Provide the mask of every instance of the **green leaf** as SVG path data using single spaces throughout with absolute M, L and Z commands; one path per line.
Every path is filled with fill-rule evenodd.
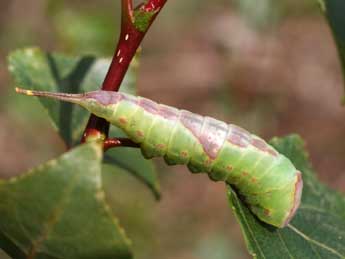
M 161 197 L 160 186 L 156 171 L 154 164 L 151 160 L 143 159 L 140 149 L 128 148 L 117 148 L 111 149 L 107 151 L 104 158 L 104 162 L 108 164 L 113 166 L 114 171 L 117 172 L 116 167 L 126 170 L 134 175 L 142 181 L 151 189 L 153 194 L 158 201 Z M 114 136 L 123 137 L 127 136 L 119 129 L 113 126 L 110 131 L 110 135 Z
M 13 76 L 17 85 L 33 89 L 58 92 L 69 92 L 74 93 L 92 90 L 100 86 L 95 77 L 90 76 L 90 71 L 94 70 L 95 75 L 99 75 L 102 70 L 93 57 L 71 58 L 58 54 L 43 53 L 39 48 L 30 48 L 13 52 L 9 57 L 9 69 Z M 42 98 L 39 101 L 47 111 L 54 127 L 59 133 L 69 147 L 77 143 L 82 133 L 83 128 L 87 121 L 88 113 L 77 107 L 69 104 L 61 103 L 50 100 L 46 100 Z
M 14 258 L 72 258 L 120 258 L 124 259 L 132 258 L 129 248 L 129 242 L 105 201 L 102 185 L 101 172 L 102 148 L 94 143 L 80 146 L 56 159 L 38 167 L 19 177 L 4 181 L 0 181 L 0 247 Z
M 108 3 L 108 8 L 103 8 L 98 5 L 94 6 L 91 10 L 87 8 L 74 8 L 70 6 L 66 9 L 66 4 L 61 1 L 49 1 L 56 6 L 50 9 L 49 15 L 54 27 L 56 34 L 55 36 L 64 49 L 68 49 L 70 52 L 77 53 L 90 53 L 98 55 L 105 53 L 110 53 L 113 51 L 114 43 L 114 35 L 119 33 L 120 25 L 118 19 L 114 19 L 114 11 L 119 7 L 117 2 Z
M 27 48 L 29 49 L 18 50 L 12 53 L 9 57 L 9 68 L 18 86 L 29 89 L 59 92 L 65 92 L 74 93 L 92 91 L 100 88 L 107 71 L 110 63 L 110 59 L 97 59 L 91 56 L 81 57 L 70 57 L 55 53 L 46 53 L 37 48 Z M 68 147 L 73 146 L 79 143 L 89 117 L 89 113 L 85 110 L 75 105 L 50 100 L 43 98 L 39 98 L 39 101 L 47 111 L 54 127 L 62 137 Z M 138 178 L 151 188 L 155 196 L 159 197 L 159 184 L 156 172 L 152 162 L 144 159 L 139 150 L 134 150 L 129 153 L 126 149 L 120 148 L 118 150 L 109 152 L 109 154 L 121 157 L 121 164 L 118 158 L 108 159 L 106 162 L 126 170 Z M 136 73 L 138 66 L 138 61 L 134 59 L 121 87 L 121 91 L 136 95 Z M 112 133 L 118 134 L 116 128 L 112 126 Z M 135 164 L 143 165 L 140 167 Z
M 304 149 L 304 143 L 302 139 L 295 135 L 284 138 L 275 138 L 270 142 L 278 151 L 290 158 L 296 167 L 303 172 L 303 178 L 304 184 L 302 202 L 295 217 L 289 225 L 282 229 L 278 229 L 263 223 L 256 219 L 246 206 L 242 203 L 234 191 L 229 186 L 228 191 L 230 204 L 235 213 L 243 232 L 249 252 L 256 258 L 345 258 L 345 198 L 338 193 L 327 188 L 317 180 L 311 166 L 308 161 L 308 157 Z
M 345 75 L 345 14 L 344 16 L 345 10 L 345 0 L 317 0 L 320 4 L 321 8 L 327 19 L 331 28 L 337 45 L 340 58 L 342 63 L 343 75 Z
M 134 174 L 139 178 L 141 178 L 144 183 L 152 190 L 154 195 L 157 200 L 160 199 L 160 187 L 155 170 L 153 163 L 149 160 L 141 159 L 141 155 L 137 149 L 129 148 L 122 148 L 120 149 L 113 149 L 108 151 L 105 156 L 105 162 L 111 164 L 115 164 L 119 166 L 119 168 L 125 169 L 125 170 Z M 137 158 L 140 156 L 140 159 Z M 132 163 L 129 162 L 132 161 Z

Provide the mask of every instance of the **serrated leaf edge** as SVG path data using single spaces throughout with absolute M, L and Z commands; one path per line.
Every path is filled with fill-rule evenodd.
M 95 198 L 102 204 L 105 211 L 108 215 L 119 232 L 120 235 L 127 246 L 130 251 L 132 246 L 132 242 L 127 235 L 124 228 L 121 225 L 118 219 L 113 214 L 109 205 L 106 200 L 101 177 L 100 176 L 100 180 L 97 185 L 96 193 Z M 20 175 L 15 177 L 13 177 L 7 180 L 0 179 L 0 185 L 7 184 L 12 184 L 29 177 L 35 174 L 38 175 L 42 174 L 46 168 L 54 167 L 55 164 L 57 164 L 57 160 L 62 157 L 58 157 L 60 158 L 50 160 L 40 165 L 35 167 Z M 89 145 L 95 151 L 97 160 L 102 161 L 103 154 L 102 149 L 99 144 L 91 143 L 84 144 L 85 145 Z M 6 235 L 6 237 L 18 246 L 11 238 Z M 34 245 L 36 240 L 33 240 L 32 244 Z M 78 146 L 73 149 L 80 148 L 80 146 Z M 66 154 L 65 152 L 62 156 Z

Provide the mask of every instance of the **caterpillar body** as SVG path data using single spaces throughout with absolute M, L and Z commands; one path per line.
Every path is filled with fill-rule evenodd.
M 233 186 L 253 213 L 261 220 L 276 227 L 283 227 L 287 225 L 295 214 L 300 203 L 303 184 L 301 173 L 296 169 L 289 159 L 279 153 L 262 139 L 237 126 L 208 117 L 204 117 L 187 111 L 178 109 L 154 102 L 148 99 L 134 96 L 119 92 L 97 91 L 80 94 L 53 93 L 27 90 L 16 88 L 17 92 L 28 95 L 48 97 L 81 105 L 92 113 L 105 119 L 125 132 L 131 140 L 139 144 L 143 154 L 146 158 L 163 157 L 168 165 L 186 164 L 192 173 L 206 172 L 213 181 L 224 181 Z

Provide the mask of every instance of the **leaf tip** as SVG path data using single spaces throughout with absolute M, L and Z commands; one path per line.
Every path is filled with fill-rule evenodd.
M 159 201 L 160 201 L 162 197 L 160 187 L 157 183 L 156 185 L 154 185 L 152 189 L 153 189 L 153 194 L 156 200 Z

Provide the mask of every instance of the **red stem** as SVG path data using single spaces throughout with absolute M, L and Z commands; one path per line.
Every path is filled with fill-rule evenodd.
M 136 9 L 146 12 L 155 12 L 155 14 L 151 17 L 149 25 L 145 31 L 141 31 L 136 28 L 134 24 L 133 7 L 132 0 L 121 0 L 122 9 L 121 28 L 120 38 L 109 69 L 105 79 L 102 85 L 102 90 L 111 91 L 118 91 L 125 76 L 130 64 L 149 28 L 167 1 L 168 0 L 149 0 L 144 4 L 139 5 Z M 92 114 L 90 117 L 81 141 L 84 143 L 89 136 L 104 136 L 108 139 L 109 129 L 109 124 L 107 121 Z M 131 144 L 129 140 L 129 142 L 122 141 L 123 144 Z M 121 143 L 119 146 L 123 146 Z
M 136 148 L 140 147 L 139 145 L 126 138 L 108 138 L 104 143 L 104 151 L 106 151 L 111 148 L 120 147 L 132 147 Z

